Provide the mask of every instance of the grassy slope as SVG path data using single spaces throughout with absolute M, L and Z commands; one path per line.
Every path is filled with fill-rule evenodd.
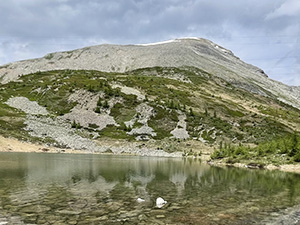
M 110 126 L 99 132 L 102 136 L 113 138 L 130 140 L 134 138 L 126 134 L 127 129 L 123 122 L 130 120 L 135 113 L 135 107 L 141 103 L 134 95 L 128 95 L 121 93 L 119 89 L 111 89 L 111 83 L 117 82 L 123 85 L 141 90 L 147 97 L 145 101 L 154 108 L 156 115 L 147 123 L 159 134 L 154 138 L 159 140 L 170 137 L 170 131 L 174 129 L 178 120 L 178 110 L 187 113 L 187 130 L 192 138 L 201 138 L 211 146 L 217 146 L 221 143 L 236 144 L 240 143 L 254 145 L 285 136 L 292 133 L 300 128 L 299 110 L 273 99 L 251 94 L 244 90 L 233 87 L 228 83 L 205 72 L 194 68 L 156 68 L 141 69 L 124 74 L 116 73 L 106 73 L 95 71 L 74 71 L 70 70 L 60 71 L 41 72 L 21 77 L 22 82 L 13 82 L 0 86 L 1 91 L 0 114 L 0 135 L 11 136 L 21 139 L 39 141 L 30 137 L 24 129 L 25 114 L 8 106 L 4 102 L 12 96 L 23 96 L 38 102 L 41 106 L 45 106 L 53 117 L 68 113 L 76 104 L 68 102 L 68 97 L 75 91 L 81 89 L 96 93 L 105 92 L 103 102 L 115 97 L 120 97 L 124 100 L 122 104 L 117 104 L 111 109 L 111 114 L 121 126 L 119 127 Z M 180 76 L 192 81 L 191 83 L 170 79 L 174 76 Z

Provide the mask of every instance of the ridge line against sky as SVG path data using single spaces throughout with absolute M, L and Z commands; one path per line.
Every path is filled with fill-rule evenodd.
M 239 1 L 225 0 L 221 1 L 213 0 L 187 0 L 183 1 L 175 0 L 91 0 L 11 0 L 0 2 L 0 19 L 2 23 L 0 27 L 0 64 L 21 60 L 40 57 L 51 52 L 71 50 L 88 46 L 107 43 L 112 44 L 141 44 L 165 41 L 183 37 L 198 37 L 208 39 L 230 50 L 243 61 L 262 68 L 270 78 L 291 85 L 300 85 L 300 0 L 245 0 Z

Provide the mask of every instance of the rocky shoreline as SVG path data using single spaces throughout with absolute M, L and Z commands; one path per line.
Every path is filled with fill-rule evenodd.
M 252 164 L 254 165 L 243 163 L 228 163 L 224 162 L 221 160 L 208 160 L 207 163 L 212 166 L 223 167 L 234 167 L 238 168 L 255 169 L 277 170 L 284 172 L 299 173 L 300 173 L 300 164 L 288 164 L 280 165 L 276 166 L 272 164 L 265 165 L 265 166 L 258 165 Z
M 276 216 L 276 218 L 269 221 L 265 221 L 264 224 L 269 225 L 295 225 L 299 224 L 300 220 L 300 207 L 299 205 L 297 206 L 283 210 L 278 213 L 275 213 L 277 214 L 272 216 Z
M 0 152 L 22 152 L 45 153 L 58 153 L 81 154 L 103 154 L 126 155 L 142 156 L 163 157 L 182 157 L 182 152 L 177 152 L 169 153 L 164 151 L 160 149 L 155 149 L 144 147 L 146 146 L 137 145 L 137 143 L 130 143 L 126 146 L 121 143 L 116 142 L 115 146 L 110 143 L 106 142 L 101 145 L 101 149 L 104 151 L 93 151 L 85 149 L 81 149 L 62 148 L 44 145 L 25 142 L 12 138 L 7 138 L 0 135 Z

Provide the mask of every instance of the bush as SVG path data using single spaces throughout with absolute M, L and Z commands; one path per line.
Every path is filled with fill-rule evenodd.
M 101 107 L 102 105 L 102 100 L 99 96 L 99 98 L 97 102 L 97 106 Z
M 300 162 L 300 152 L 299 152 L 293 157 L 293 161 L 296 162 Z
M 101 112 L 100 107 L 96 107 L 95 111 L 96 113 L 100 113 Z
M 79 129 L 83 127 L 79 124 L 81 123 L 76 123 L 76 122 L 74 119 L 71 126 L 73 128 Z
M 108 109 L 109 107 L 108 101 L 106 99 L 103 105 L 104 108 Z

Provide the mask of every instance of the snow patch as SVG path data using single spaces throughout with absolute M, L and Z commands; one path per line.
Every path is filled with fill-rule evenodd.
M 138 46 L 149 46 L 158 45 L 170 43 L 175 42 L 181 42 L 183 40 L 199 40 L 197 41 L 201 40 L 201 38 L 195 37 L 184 37 L 176 39 L 175 39 L 159 42 L 150 43 L 142 44 L 135 44 Z
M 180 40 L 166 40 L 168 41 L 158 42 L 153 43 L 141 44 L 137 44 L 137 46 L 149 46 L 158 45 L 170 43 L 175 42 L 180 42 Z
M 231 51 L 228 50 L 216 44 L 212 43 L 211 44 L 212 46 L 222 52 L 228 54 L 232 54 Z
M 201 38 L 195 37 L 183 37 L 176 40 L 182 40 L 186 39 L 193 40 L 201 40 Z

